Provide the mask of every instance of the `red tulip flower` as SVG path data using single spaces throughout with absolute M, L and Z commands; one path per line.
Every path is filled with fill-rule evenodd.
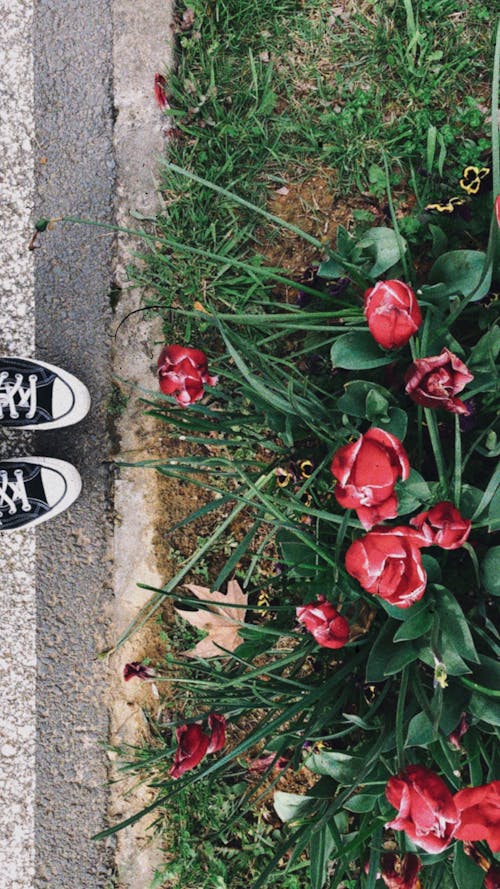
M 155 676 L 155 671 L 151 668 L 140 662 L 132 662 L 125 664 L 123 671 L 123 677 L 126 682 L 133 678 L 137 678 L 141 680 L 146 680 Z
M 376 342 L 386 349 L 393 349 L 403 347 L 422 324 L 422 317 L 417 299 L 412 289 L 406 284 L 398 280 L 380 281 L 373 287 L 365 291 L 364 298 L 364 311 L 370 331 Z
M 442 779 L 426 767 L 417 764 L 408 766 L 403 772 L 390 778 L 386 787 L 386 798 L 398 811 L 397 815 L 386 827 L 404 831 L 412 842 L 430 853 L 437 854 L 449 846 L 459 821 L 459 815 L 452 795 Z
M 334 489 L 335 496 L 341 507 L 355 509 L 359 519 L 367 530 L 383 520 L 397 517 L 397 497 L 394 490 L 396 482 L 399 478 L 405 480 L 409 477 L 410 467 L 408 457 L 401 443 L 396 437 L 381 429 L 375 427 L 370 429 L 356 441 L 341 447 L 334 455 L 331 465 L 331 472 L 339 482 Z
M 388 889 L 418 889 L 420 884 L 418 876 L 421 868 L 421 862 L 419 857 L 413 853 L 408 853 L 401 857 L 393 853 L 386 853 L 381 858 L 381 876 Z
M 444 347 L 440 355 L 415 360 L 410 366 L 405 374 L 406 392 L 417 404 L 432 408 L 440 408 L 456 414 L 468 414 L 468 408 L 457 396 L 473 378 L 465 364 L 454 354 Z
M 460 721 L 453 731 L 449 734 L 448 739 L 450 743 L 455 749 L 460 750 L 461 746 L 460 742 L 462 737 L 466 734 L 469 728 L 469 724 L 467 718 L 466 713 L 462 713 Z
M 225 745 L 225 731 L 226 721 L 224 717 L 212 713 L 209 717 L 210 736 L 206 734 L 199 723 L 194 723 L 177 727 L 176 736 L 178 744 L 174 759 L 174 763 L 169 772 L 171 778 L 179 778 L 187 771 L 197 766 L 206 755 L 220 750 Z
M 492 852 L 496 853 L 500 852 L 500 779 L 488 784 L 459 791 L 454 795 L 454 801 L 460 816 L 460 823 L 455 832 L 455 837 L 462 840 L 472 842 L 484 840 L 488 843 Z
M 410 524 L 422 534 L 426 541 L 427 546 L 435 545 L 447 550 L 459 549 L 468 538 L 471 528 L 471 521 L 464 518 L 451 502 L 443 500 L 430 509 L 419 514 L 410 520 Z
M 201 725 L 197 723 L 188 725 L 184 725 L 177 728 L 176 735 L 178 745 L 174 760 L 174 764 L 169 772 L 170 776 L 174 778 L 180 777 L 184 772 L 197 766 L 207 753 L 209 741 L 209 737 L 204 732 Z
M 349 636 L 349 625 L 347 620 L 337 612 L 333 604 L 327 601 L 323 597 L 319 597 L 317 602 L 297 607 L 296 612 L 297 618 L 312 635 L 317 643 L 325 648 L 338 649 L 345 645 Z
M 346 554 L 345 565 L 349 574 L 354 577 L 367 592 L 380 597 L 390 604 L 400 608 L 408 608 L 421 598 L 425 592 L 427 577 L 421 558 L 420 549 L 423 544 L 421 535 L 410 527 L 400 526 L 393 528 L 377 528 L 352 543 Z
M 184 407 L 200 400 L 204 393 L 204 383 L 214 387 L 218 381 L 218 376 L 209 376 L 207 358 L 202 351 L 179 345 L 164 346 L 158 360 L 158 370 L 160 390 L 167 395 L 175 395 L 177 402 Z
M 165 77 L 161 73 L 156 73 L 154 80 L 154 90 L 155 96 L 157 103 L 162 110 L 169 107 L 166 95 L 166 81 Z
M 211 732 L 207 751 L 207 755 L 216 752 L 224 747 L 225 743 L 225 739 L 226 721 L 225 717 L 215 714 L 209 714 L 208 721 Z
M 495 200 L 495 206 L 494 204 L 495 210 L 496 220 L 499 227 L 500 229 L 500 195 L 498 195 Z

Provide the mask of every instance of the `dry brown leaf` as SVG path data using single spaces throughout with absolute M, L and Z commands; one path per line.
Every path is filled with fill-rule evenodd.
M 198 629 L 205 631 L 208 635 L 191 650 L 182 652 L 184 656 L 205 658 L 223 655 L 221 647 L 232 652 L 242 641 L 238 631 L 239 624 L 245 622 L 247 597 L 236 580 L 230 580 L 227 585 L 227 591 L 225 595 L 218 591 L 211 592 L 209 588 L 193 584 L 186 584 L 185 588 L 195 596 L 200 599 L 211 603 L 196 611 L 189 611 L 175 608 L 176 612 L 185 620 Z M 227 605 L 236 606 L 241 607 L 227 607 Z

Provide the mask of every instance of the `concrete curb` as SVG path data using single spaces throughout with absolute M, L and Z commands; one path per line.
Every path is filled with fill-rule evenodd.
M 161 208 L 158 186 L 158 164 L 165 151 L 165 120 L 154 99 L 154 75 L 172 63 L 172 4 L 158 0 L 114 0 L 114 39 L 115 152 L 118 174 L 116 219 L 119 226 L 142 229 L 145 224 L 130 217 L 130 209 L 147 216 L 155 216 Z M 129 287 L 126 268 L 142 245 L 130 236 L 119 234 L 115 278 L 121 293 L 115 316 L 116 327 L 123 321 L 114 345 L 114 370 L 118 383 L 129 397 L 126 409 L 116 423 L 120 444 L 118 460 L 135 462 L 153 457 L 158 446 L 158 425 L 144 416 L 144 407 L 139 400 L 144 390 L 156 389 L 155 362 L 162 336 L 160 322 L 145 321 L 140 313 L 124 321 L 129 313 L 141 305 L 143 293 Z M 154 535 L 159 506 L 155 473 L 151 470 L 121 468 L 115 481 L 114 578 L 115 605 L 113 617 L 114 633 L 123 633 L 150 597 L 149 593 L 136 587 L 138 581 L 160 588 L 164 582 L 156 566 Z M 144 737 L 145 729 L 140 703 L 144 698 L 144 690 L 137 681 L 122 682 L 123 665 L 129 661 L 140 661 L 151 632 L 147 627 L 118 650 L 111 663 L 116 672 L 116 686 L 111 705 L 111 740 L 114 745 L 138 745 Z M 147 832 L 149 818 L 117 834 L 116 860 L 118 876 L 122 889 L 146 889 L 161 861 L 161 852 Z M 145 787 L 131 788 L 137 782 L 123 779 L 112 789 L 110 807 L 111 822 L 125 815 L 123 793 L 127 790 L 126 815 L 131 814 L 149 804 L 154 795 Z

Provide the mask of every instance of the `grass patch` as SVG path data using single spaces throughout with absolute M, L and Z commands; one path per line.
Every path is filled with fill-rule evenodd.
M 249 814 L 235 822 L 232 795 L 238 787 L 206 782 L 174 800 L 164 818 L 164 843 L 167 861 L 158 873 L 151 889 L 163 889 L 167 887 L 178 887 L 184 889 L 246 889 L 272 859 L 277 844 L 282 838 L 279 821 L 271 807 L 265 806 L 253 816 Z M 304 889 L 308 884 L 305 861 L 300 863 L 289 873 L 274 876 L 273 884 L 281 889 Z
M 324 234 L 326 217 L 342 215 L 339 200 L 350 204 L 353 192 L 363 192 L 365 205 L 375 212 L 386 203 L 381 154 L 390 156 L 392 187 L 403 193 L 418 190 L 417 202 L 455 193 L 463 164 L 477 162 L 490 143 L 484 136 L 491 53 L 490 23 L 497 0 L 439 0 L 362 2 L 354 0 L 333 6 L 326 0 L 311 0 L 306 4 L 292 0 L 214 0 L 209 4 L 196 0 L 178 7 L 178 59 L 168 87 L 172 127 L 169 160 L 263 207 L 275 197 L 277 189 L 316 178 L 303 211 L 316 213 L 316 235 Z M 154 287 L 162 303 L 191 307 L 195 301 L 215 300 L 219 306 L 245 306 L 262 293 L 247 273 L 224 265 L 223 258 L 265 254 L 278 235 L 249 210 L 235 207 L 229 200 L 166 169 L 161 186 L 166 210 L 157 220 L 158 248 L 147 260 L 145 269 L 135 273 L 137 282 Z M 425 165 L 428 128 L 435 127 L 443 176 L 429 177 Z M 186 255 L 162 243 L 162 236 L 217 254 L 218 260 Z M 189 321 L 182 334 L 189 340 L 191 329 Z M 333 195 L 325 208 L 324 193 Z

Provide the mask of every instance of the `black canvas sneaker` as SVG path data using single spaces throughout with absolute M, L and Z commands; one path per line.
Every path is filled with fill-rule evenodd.
M 81 490 L 81 480 L 78 472 L 72 465 L 59 459 L 40 457 L 26 457 L 18 459 L 0 460 L 0 532 L 10 532 L 29 526 L 34 526 L 57 515 L 69 507 L 77 498 Z
M 27 429 L 52 429 L 77 423 L 87 414 L 90 406 L 90 395 L 84 384 L 71 374 L 53 365 L 40 361 L 17 357 L 0 357 L 0 426 Z

